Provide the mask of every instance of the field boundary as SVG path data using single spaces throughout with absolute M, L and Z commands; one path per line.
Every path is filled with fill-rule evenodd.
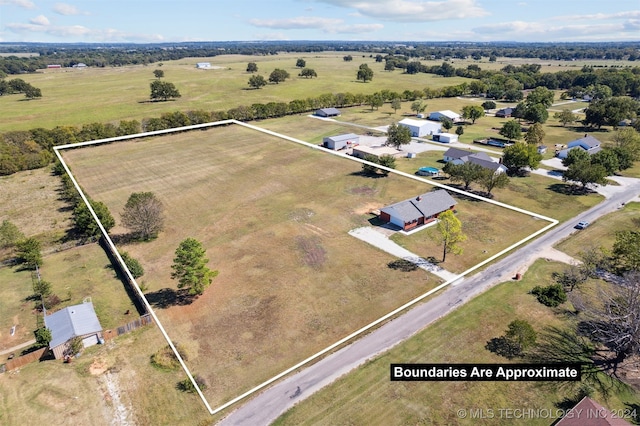
M 54 147 L 55 153 L 92 216 L 98 225 L 105 242 L 133 287 L 137 296 L 143 303 L 146 310 L 151 316 L 156 324 L 211 415 L 218 413 L 296 370 L 334 350 L 387 320 L 480 268 L 559 224 L 558 220 L 504 203 L 492 200 L 418 176 L 392 169 L 316 145 L 288 136 L 256 126 L 235 120 L 225 120 L 214 122 L 109 138 L 64 145 Z M 394 174 L 422 182 L 520 213 L 548 222 L 548 225 L 475 265 L 458 275 L 410 301 L 348 335 L 327 347 L 249 390 L 214 409 L 210 405 L 159 319 L 122 258 L 115 245 L 103 226 L 77 181 L 60 153 L 63 150 L 130 140 L 219 126 L 232 124 L 238 125 L 256 131 L 349 160 L 376 167 Z

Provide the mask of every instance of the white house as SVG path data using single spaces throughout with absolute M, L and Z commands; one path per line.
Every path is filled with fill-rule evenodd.
M 440 121 L 444 119 L 448 119 L 455 123 L 464 121 L 461 116 L 461 115 L 454 112 L 450 110 L 443 110 L 441 111 L 437 111 L 429 113 L 428 120 Z
M 589 135 L 585 135 L 584 137 L 570 142 L 567 144 L 567 148 L 560 151 L 556 154 L 557 157 L 562 159 L 566 158 L 568 154 L 571 149 L 582 149 L 590 155 L 592 155 L 602 150 L 601 146 L 601 142 L 595 138 Z
M 208 62 L 199 62 L 196 64 L 196 68 L 201 69 L 208 69 L 212 68 L 211 64 Z
M 442 126 L 440 122 L 436 122 L 432 121 L 406 118 L 398 122 L 398 126 L 404 126 L 409 128 L 413 137 L 420 137 L 435 134 L 441 132 Z

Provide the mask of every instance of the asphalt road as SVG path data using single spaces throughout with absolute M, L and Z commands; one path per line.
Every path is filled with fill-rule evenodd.
M 558 225 L 530 243 L 506 256 L 483 271 L 466 278 L 459 284 L 448 287 L 438 295 L 412 309 L 345 347 L 304 369 L 275 384 L 239 407 L 218 424 L 223 425 L 268 425 L 295 404 L 372 358 L 405 340 L 438 319 L 495 285 L 510 279 L 518 272 L 519 265 L 523 265 L 538 257 L 544 249 L 554 245 L 574 232 L 587 232 L 589 230 L 578 231 L 573 228 L 578 221 L 592 222 L 596 219 L 619 208 L 623 204 L 640 195 L 640 180 L 637 180 L 594 207 L 566 222 Z

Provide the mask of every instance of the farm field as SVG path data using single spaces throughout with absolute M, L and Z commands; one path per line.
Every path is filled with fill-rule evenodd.
M 42 279 L 51 283 L 52 293 L 58 295 L 62 302 L 54 310 L 80 303 L 87 297 L 91 297 L 97 315 L 104 329 L 114 328 L 130 321 L 136 316 L 136 310 L 125 290 L 121 281 L 117 278 L 109 260 L 101 247 L 97 244 L 90 244 L 45 256 L 40 272 Z M 39 327 L 34 309 L 35 302 L 27 299 L 33 292 L 31 271 L 16 267 L 2 267 L 0 271 L 0 344 L 0 350 L 6 349 L 34 338 L 33 332 Z M 14 336 L 10 336 L 9 331 L 13 325 L 17 325 Z M 128 311 L 132 312 L 129 316 L 124 313 Z
M 552 272 L 562 270 L 563 264 L 538 259 L 528 270 L 521 281 L 504 283 L 489 290 L 406 341 L 299 403 L 276 421 L 275 425 L 394 424 L 509 425 L 514 423 L 513 418 L 500 417 L 498 410 L 511 408 L 528 409 L 547 409 L 554 413 L 565 398 L 575 398 L 578 385 L 525 382 L 515 383 L 485 382 L 390 382 L 389 377 L 389 364 L 394 363 L 502 363 L 510 362 L 484 348 L 489 340 L 504 335 L 508 323 L 516 319 L 526 319 L 540 336 L 548 326 L 567 327 L 570 305 L 552 309 L 544 306 L 528 293 L 535 285 L 550 285 Z M 607 396 L 595 392 L 592 397 L 611 409 L 624 409 L 640 401 L 638 393 L 625 389 L 612 388 Z M 495 418 L 483 418 L 461 417 L 458 410 L 469 412 L 474 409 L 494 410 Z M 557 419 L 531 417 L 524 422 L 529 425 L 548 425 Z
M 121 211 L 130 192 L 153 191 L 164 203 L 167 211 L 166 230 L 152 243 L 127 245 L 124 249 L 140 260 L 146 271 L 147 298 L 157 309 L 170 335 L 198 355 L 188 359 L 191 371 L 205 376 L 211 385 L 205 395 L 214 406 L 285 369 L 440 283 L 439 279 L 421 270 L 409 273 L 394 271 L 385 265 L 394 258 L 346 234 L 350 229 L 371 224 L 369 210 L 431 190 L 430 185 L 393 175 L 383 179 L 361 176 L 360 165 L 238 126 L 233 126 L 62 152 L 81 185 L 93 199 L 105 202 L 113 213 Z M 213 268 L 221 271 L 210 288 L 191 304 L 172 306 L 176 296 L 175 285 L 169 278 L 173 252 L 181 240 L 192 235 L 204 243 Z M 544 223 L 525 224 L 525 235 L 543 227 Z M 459 208 L 480 209 L 463 200 Z M 114 236 L 126 231 L 117 226 L 111 232 Z M 505 210 L 504 217 L 521 216 Z
M 95 122 L 103 123 L 157 117 L 166 112 L 202 109 L 207 111 L 226 110 L 236 106 L 272 102 L 288 102 L 295 99 L 304 99 L 326 93 L 346 92 L 369 94 L 385 89 L 399 91 L 450 86 L 471 80 L 459 77 L 445 78 L 430 74 L 413 75 L 383 71 L 384 63 L 376 63 L 374 58 L 353 54 L 354 60 L 346 63 L 342 58 L 349 52 L 330 52 L 301 55 L 289 54 L 262 56 L 223 55 L 211 58 L 187 58 L 146 66 L 130 66 L 106 68 L 47 70 L 37 73 L 20 76 L 27 82 L 41 89 L 44 97 L 33 101 L 25 101 L 22 95 L 0 97 L 0 114 L 3 118 L 3 130 L 28 130 L 35 126 L 49 128 L 67 125 L 80 125 Z M 183 96 L 178 100 L 166 102 L 148 102 L 154 69 L 161 69 L 165 75 L 164 80 L 173 83 Z M 251 73 L 246 72 L 247 62 L 256 62 L 259 74 L 267 78 L 276 67 L 288 71 L 292 78 L 280 84 L 270 84 L 259 90 L 249 89 L 248 82 Z M 372 82 L 363 83 L 356 80 L 357 69 L 361 63 L 367 63 L 375 72 Z M 307 67 L 315 69 L 319 77 L 311 79 L 299 77 L 300 68 L 295 67 L 297 57 L 305 59 Z M 213 69 L 195 69 L 195 63 L 211 62 Z

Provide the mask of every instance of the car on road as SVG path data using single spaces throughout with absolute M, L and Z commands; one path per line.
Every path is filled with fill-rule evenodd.
M 584 229 L 588 227 L 589 226 L 589 222 L 583 221 L 580 222 L 579 221 L 575 227 L 577 229 Z

